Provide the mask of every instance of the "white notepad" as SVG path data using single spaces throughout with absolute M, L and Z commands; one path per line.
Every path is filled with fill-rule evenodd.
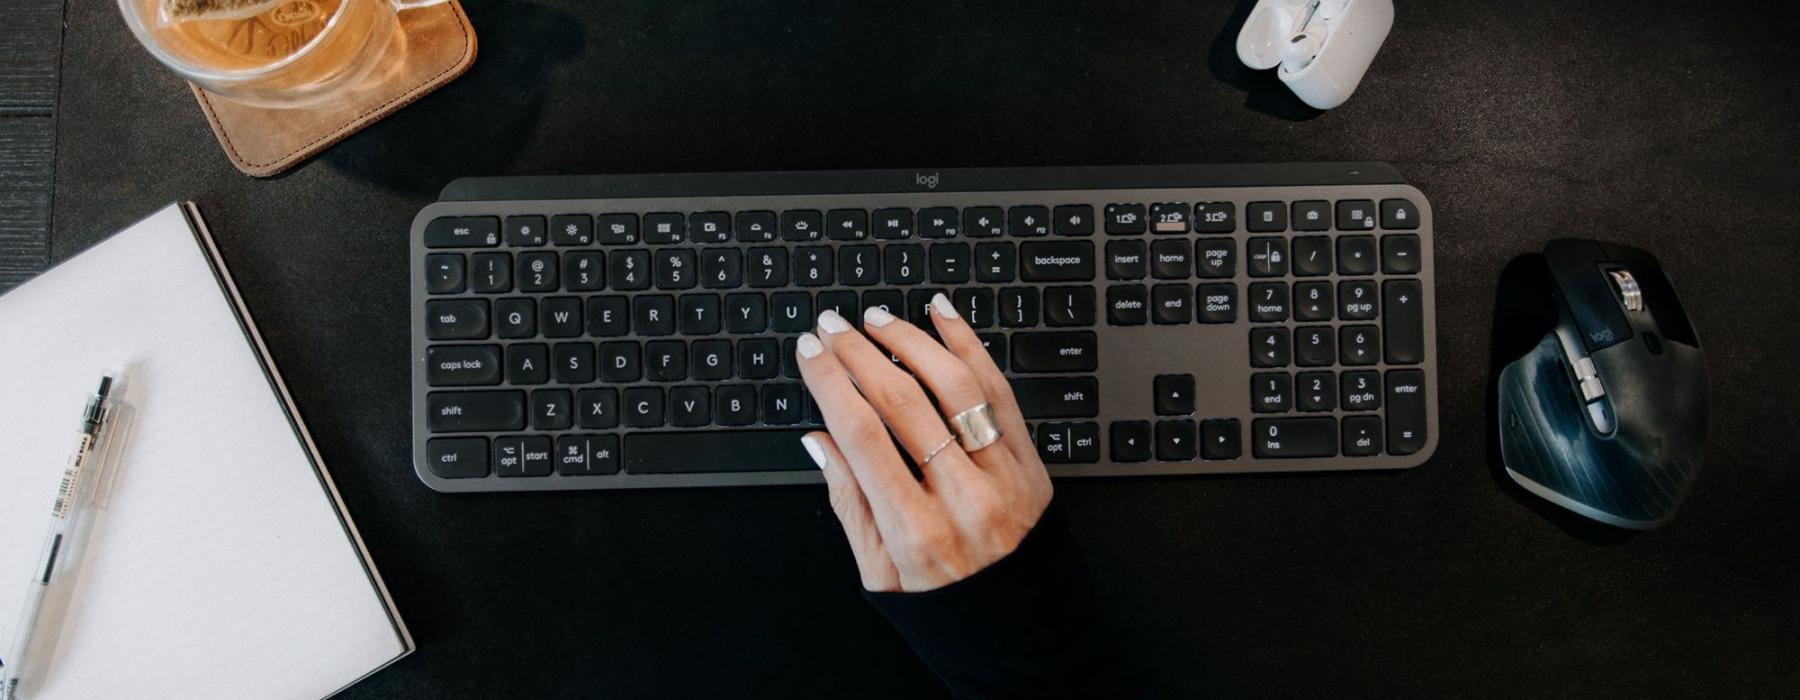
M 31 571 L 36 565 L 62 467 L 71 451 L 83 404 L 105 370 L 125 370 L 124 399 L 135 406 L 136 420 L 112 490 L 73 585 L 74 598 L 46 675 L 26 684 L 32 700 L 119 698 L 325 698 L 409 653 L 414 647 L 234 289 L 193 206 L 173 205 L 0 297 L 0 647 L 10 641 Z

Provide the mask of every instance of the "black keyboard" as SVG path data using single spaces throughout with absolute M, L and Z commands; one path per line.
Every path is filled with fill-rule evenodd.
M 1426 198 L 1384 163 L 995 169 L 463 179 L 450 184 L 411 226 L 414 467 L 425 484 L 442 491 L 553 490 L 820 482 L 797 437 L 822 425 L 793 361 L 795 340 L 828 308 L 857 323 L 867 306 L 881 306 L 923 325 L 928 301 L 938 290 L 950 295 L 1006 371 L 1053 477 L 1407 468 L 1427 460 L 1438 437 L 1432 210 Z

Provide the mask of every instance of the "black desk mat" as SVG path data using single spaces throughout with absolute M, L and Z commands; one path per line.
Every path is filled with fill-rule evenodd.
M 858 594 L 851 560 L 819 488 L 448 497 L 422 487 L 407 464 L 406 222 L 450 178 L 492 174 L 1324 160 L 1391 160 L 1439 211 L 1443 442 L 1433 462 L 1407 473 L 1065 482 L 1058 491 L 1085 546 L 1121 650 L 1158 694 L 1401 695 L 1770 695 L 1800 687 L 1800 465 L 1795 453 L 1800 327 L 1791 322 L 1800 164 L 1793 5 L 1780 2 L 1406 2 L 1369 80 L 1343 109 L 1308 113 L 1271 76 L 1247 74 L 1230 53 L 1236 22 L 1251 2 L 641 3 L 469 2 L 483 52 L 471 74 L 283 177 L 261 183 L 238 175 L 219 152 L 189 94 L 130 40 L 111 2 L 70 3 L 59 119 L 54 257 L 66 256 L 174 198 L 199 200 L 421 650 L 341 697 L 923 697 L 941 691 Z M 1508 259 L 1566 235 L 1616 238 L 1657 252 L 1688 301 L 1708 350 L 1715 420 L 1709 464 L 1683 514 L 1666 530 L 1629 538 L 1558 515 L 1504 484 L 1489 456 L 1487 379 L 1495 280 Z

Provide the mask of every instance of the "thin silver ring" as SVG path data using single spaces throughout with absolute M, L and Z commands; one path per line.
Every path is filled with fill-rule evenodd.
M 985 448 L 999 441 L 1003 434 L 990 405 L 984 402 L 951 417 L 951 428 L 959 439 L 965 452 L 971 453 Z
M 958 441 L 955 436 L 945 437 L 945 440 L 939 444 L 933 449 L 922 459 L 917 462 L 921 466 L 928 465 L 932 460 L 951 445 Z

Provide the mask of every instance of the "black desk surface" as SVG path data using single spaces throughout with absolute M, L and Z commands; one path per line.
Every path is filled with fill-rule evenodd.
M 1443 441 L 1429 465 L 1401 474 L 1059 482 L 1123 653 L 1161 694 L 1468 695 L 1472 694 L 1775 695 L 1800 689 L 1800 465 L 1794 456 L 1800 359 L 1792 272 L 1800 249 L 1800 98 L 1793 4 L 1693 0 L 1401 2 L 1395 31 L 1358 94 L 1338 112 L 1308 114 L 1271 78 L 1237 68 L 1230 43 L 1250 2 L 646 3 L 547 1 L 469 3 L 483 46 L 473 73 L 282 178 L 254 182 L 228 166 L 187 91 L 130 40 L 110 1 L 69 4 L 58 133 L 54 255 L 60 260 L 172 199 L 198 200 L 420 647 L 419 653 L 347 692 L 344 697 L 929 697 L 942 691 L 859 595 L 852 563 L 820 488 L 450 497 L 426 490 L 408 466 L 406 224 L 446 181 L 461 175 L 1387 159 L 1429 195 L 1437 209 Z M 1494 284 L 1507 260 L 1568 234 L 1633 242 L 1661 255 L 1707 342 L 1714 418 L 1708 467 L 1681 516 L 1667 529 L 1629 538 L 1558 515 L 1507 487 L 1490 459 L 1486 394 Z

